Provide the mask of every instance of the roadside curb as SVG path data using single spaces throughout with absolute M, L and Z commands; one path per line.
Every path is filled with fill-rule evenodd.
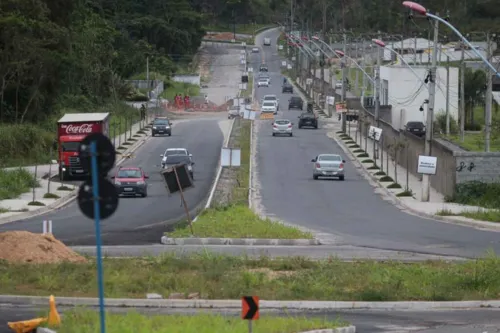
M 334 310 L 351 309 L 396 310 L 420 310 L 445 309 L 500 308 L 500 300 L 474 301 L 445 301 L 441 302 L 419 301 L 381 302 L 333 301 L 280 301 L 260 300 L 259 307 L 262 310 Z M 241 310 L 241 300 L 216 300 L 194 299 L 134 299 L 106 298 L 105 303 L 106 307 L 135 308 L 149 308 L 208 309 L 226 309 Z M 46 306 L 48 297 L 41 296 L 0 295 L 0 303 L 7 305 L 23 305 Z M 99 298 L 56 297 L 56 304 L 59 306 L 90 306 L 95 307 L 99 306 Z
M 161 236 L 161 243 L 164 245 L 228 245 L 261 246 L 318 246 L 323 244 L 317 239 L 264 239 L 242 238 L 169 238 L 166 236 Z
M 424 218 L 438 220 L 447 223 L 451 223 L 471 227 L 475 227 L 484 229 L 488 229 L 492 231 L 500 231 L 500 224 L 486 221 L 480 221 L 464 217 L 462 218 L 458 218 L 450 216 L 443 216 L 422 212 L 411 207 L 389 190 L 379 181 L 377 177 L 372 174 L 367 170 L 366 166 L 359 162 L 358 158 L 355 155 L 344 143 L 341 139 L 337 138 L 337 133 L 334 133 L 333 139 L 350 158 L 354 165 L 363 170 L 363 173 L 375 183 L 377 187 L 383 190 L 385 195 L 387 195 L 395 205 L 399 205 L 403 211 L 407 211 L 414 215 Z
M 56 333 L 58 332 L 51 329 L 43 327 L 39 327 L 36 329 L 36 333 Z
M 299 332 L 297 333 L 355 333 L 356 331 L 356 327 L 351 325 L 349 326 L 336 328 L 334 329 L 324 329 L 307 331 Z M 36 333 L 57 333 L 57 331 L 42 327 L 38 327 L 36 331 Z
M 52 203 L 38 209 L 31 211 L 25 212 L 7 217 L 4 218 L 0 217 L 0 225 L 9 223 L 41 215 L 58 209 L 68 204 L 77 198 L 79 187 L 75 186 L 76 187 L 72 191 L 68 191 L 67 195 L 56 200 Z M 150 129 L 147 124 L 146 127 L 141 130 L 147 131 L 144 135 L 122 152 L 117 152 L 118 159 L 115 165 L 118 166 L 130 157 L 130 153 L 134 152 L 146 142 L 150 136 Z M 51 175 L 47 173 L 49 177 L 54 177 L 57 173 L 55 170 Z M 59 182 L 57 183 L 64 184 Z

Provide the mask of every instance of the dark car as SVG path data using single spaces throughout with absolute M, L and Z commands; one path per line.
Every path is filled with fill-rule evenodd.
M 163 167 L 166 169 L 176 165 L 183 164 L 185 164 L 192 179 L 194 179 L 194 172 L 193 167 L 195 164 L 189 155 L 171 155 L 166 157 L 165 163 Z
M 301 98 L 297 96 L 294 96 L 290 98 L 289 101 L 288 109 L 298 109 L 303 110 L 303 103 L 304 105 L 302 98 Z
M 283 84 L 282 89 L 282 93 L 286 93 L 288 92 L 293 94 L 293 86 L 289 83 L 287 82 Z
M 149 177 L 145 173 L 142 168 L 138 167 L 120 167 L 114 176 L 110 177 L 115 180 L 114 181 L 115 186 L 119 195 L 130 196 L 134 196 L 139 195 L 143 197 L 147 197 L 147 193 L 148 185 L 146 181 Z
M 311 113 L 303 113 L 298 117 L 299 119 L 298 128 L 307 127 L 312 127 L 316 129 L 318 128 L 318 121 L 315 115 Z
M 426 130 L 425 126 L 423 122 L 413 121 L 411 121 L 407 123 L 405 127 L 406 131 L 420 137 L 425 136 L 426 132 Z
M 153 120 L 152 129 L 152 136 L 161 135 L 166 135 L 171 136 L 171 127 L 172 123 L 166 118 L 157 118 Z
M 268 66 L 264 64 L 263 64 L 261 65 L 260 66 L 259 71 L 262 72 L 268 72 Z

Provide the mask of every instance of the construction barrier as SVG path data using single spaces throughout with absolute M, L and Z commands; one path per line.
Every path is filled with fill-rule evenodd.
M 274 113 L 261 113 L 260 115 L 260 119 L 263 120 L 274 120 L 275 116 L 274 118 Z
M 55 298 L 51 295 L 49 298 L 49 310 L 48 317 L 43 317 L 27 320 L 15 322 L 7 322 L 8 327 L 16 333 L 30 333 L 36 331 L 37 328 L 43 324 L 46 324 L 50 327 L 58 327 L 61 323 L 61 319 L 59 314 L 56 308 Z

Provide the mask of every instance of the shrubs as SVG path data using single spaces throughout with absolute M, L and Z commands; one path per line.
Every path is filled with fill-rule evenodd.
M 7 171 L 0 168 L 0 200 L 11 199 L 15 199 L 20 195 L 27 192 L 34 187 L 39 187 L 39 183 L 35 180 L 33 175 L 28 171 L 24 169 L 20 168 L 19 169 L 11 170 Z
M 500 183 L 487 183 L 476 181 L 472 181 L 456 185 L 454 196 L 447 198 L 447 201 L 468 205 L 479 206 L 489 208 L 498 209 L 500 206 Z

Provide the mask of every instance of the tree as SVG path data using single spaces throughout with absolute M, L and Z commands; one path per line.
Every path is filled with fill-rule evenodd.
M 464 95 L 466 110 L 466 119 L 469 119 L 470 124 L 474 124 L 474 107 L 483 103 L 484 102 L 486 87 L 486 73 L 481 70 L 472 70 L 467 68 L 464 74 L 464 85 L 465 97 Z

